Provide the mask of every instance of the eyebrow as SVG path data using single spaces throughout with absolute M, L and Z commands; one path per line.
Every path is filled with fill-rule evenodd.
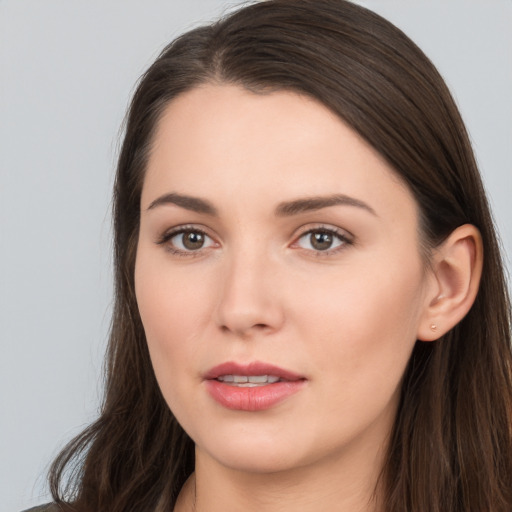
M 333 194 L 335 195 L 307 197 L 280 203 L 275 210 L 275 215 L 281 217 L 286 217 L 334 206 L 350 206 L 360 208 L 367 211 L 373 215 L 378 216 L 372 207 L 360 200 L 343 194 Z M 162 205 L 173 204 L 191 211 L 212 216 L 218 216 L 218 210 L 208 201 L 201 198 L 175 193 L 168 193 L 159 197 L 152 202 L 146 210 L 150 210 Z
M 153 201 L 146 210 L 154 209 L 159 206 L 170 204 L 174 204 L 188 210 L 203 214 L 214 216 L 218 215 L 217 209 L 208 201 L 200 198 L 174 193 L 170 193 L 161 196 Z
M 373 215 L 378 216 L 373 208 L 364 202 L 355 198 L 342 194 L 333 194 L 335 195 L 308 197 L 286 202 L 280 203 L 275 210 L 275 216 L 291 216 L 310 211 L 312 211 L 334 206 L 350 206 L 360 208 L 367 211 Z

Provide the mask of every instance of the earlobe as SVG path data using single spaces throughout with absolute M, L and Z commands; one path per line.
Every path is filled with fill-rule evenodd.
M 473 304 L 478 291 L 482 271 L 483 259 L 483 247 L 480 233 L 476 227 L 468 223 L 455 229 L 445 241 L 435 250 L 432 260 L 432 273 L 425 301 L 424 310 L 418 329 L 417 338 L 423 341 L 433 341 L 441 337 L 463 319 Z

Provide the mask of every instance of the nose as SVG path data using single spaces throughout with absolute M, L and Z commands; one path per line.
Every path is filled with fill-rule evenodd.
M 280 329 L 284 322 L 284 314 L 283 305 L 280 300 L 279 285 L 279 272 L 278 265 L 274 264 L 261 255 L 244 256 L 240 255 L 226 262 L 221 281 L 216 317 L 217 324 L 221 330 L 231 333 L 240 338 L 247 338 L 259 334 L 270 334 Z

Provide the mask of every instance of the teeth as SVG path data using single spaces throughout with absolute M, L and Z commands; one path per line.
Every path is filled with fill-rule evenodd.
M 268 377 L 267 375 L 263 375 L 261 376 L 249 376 L 248 378 L 248 382 L 253 383 L 264 383 L 268 382 Z
M 245 376 L 242 375 L 222 375 L 217 378 L 217 380 L 227 383 L 232 383 L 241 387 L 254 387 L 260 385 L 270 384 L 278 382 L 280 379 L 279 377 L 272 375 Z

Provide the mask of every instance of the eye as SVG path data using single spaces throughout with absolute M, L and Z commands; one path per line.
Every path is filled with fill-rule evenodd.
M 176 254 L 184 254 L 196 252 L 216 245 L 213 239 L 200 229 L 194 228 L 179 228 L 163 235 L 163 236 L 157 243 L 162 245 L 166 245 L 170 251 Z
M 318 252 L 329 252 L 334 251 L 339 248 L 350 242 L 350 240 L 343 234 L 336 231 L 336 230 L 324 228 L 318 228 L 316 229 L 312 229 L 300 236 L 295 244 L 301 248 Z

